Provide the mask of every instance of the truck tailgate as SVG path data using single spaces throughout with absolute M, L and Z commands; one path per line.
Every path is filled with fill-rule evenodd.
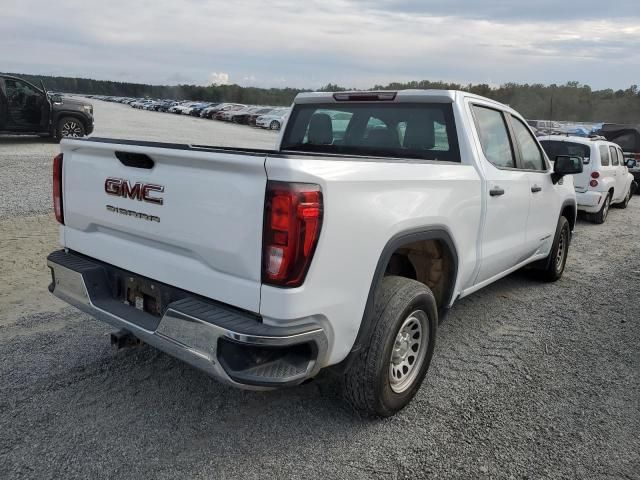
M 62 144 L 63 160 L 63 204 L 65 224 L 61 234 L 64 247 L 130 271 L 249 311 L 258 312 L 260 300 L 262 229 L 266 175 L 264 166 L 266 153 L 212 150 L 193 147 L 133 145 L 127 142 L 119 142 L 64 140 Z M 154 162 L 152 167 L 140 168 L 139 157 L 126 154 L 144 154 Z M 147 200 L 141 193 L 149 185 Z

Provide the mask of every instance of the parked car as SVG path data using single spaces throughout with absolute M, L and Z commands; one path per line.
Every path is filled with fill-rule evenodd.
M 629 169 L 634 177 L 636 182 L 640 182 L 640 125 L 610 124 L 604 124 L 597 134 L 604 136 L 608 140 L 619 145 L 623 151 L 625 158 L 635 160 L 635 165 Z
M 583 160 L 584 168 L 582 173 L 574 175 L 574 180 L 578 209 L 587 213 L 589 219 L 596 223 L 603 224 L 607 217 L 610 205 L 615 205 L 625 209 L 631 197 L 633 177 L 628 171 L 622 152 L 619 146 L 601 137 L 593 138 L 554 136 L 540 137 L 540 142 L 549 157 L 554 158 L 559 155 L 580 156 Z
M 153 103 L 153 100 L 145 99 L 141 100 L 139 100 L 135 101 L 130 104 L 133 108 L 140 109 L 145 109 L 145 107 Z
M 150 101 L 152 102 L 147 102 L 147 103 L 143 105 L 142 109 L 150 111 L 156 111 L 159 104 L 159 102 L 157 101 Z
M 206 118 L 213 119 L 217 113 L 233 109 L 234 110 L 239 110 L 247 107 L 243 104 L 227 103 L 220 103 L 218 105 L 204 109 L 201 114 L 201 117 Z
M 254 126 L 256 126 L 256 122 L 257 118 L 266 114 L 268 114 L 274 111 L 275 110 L 279 110 L 282 108 L 268 108 L 270 109 L 266 112 L 262 113 L 252 113 L 247 116 L 247 125 Z
M 259 116 L 256 120 L 256 126 L 273 130 L 279 130 L 285 122 L 289 112 L 289 109 L 282 109 L 280 110 L 275 110 L 265 115 Z
M 182 108 L 183 104 L 179 102 L 176 102 L 167 109 L 167 112 L 170 113 L 181 113 L 177 110 Z
M 172 107 L 178 104 L 177 102 L 168 100 L 166 100 L 159 102 L 156 106 L 156 111 L 162 112 L 166 112 Z
M 192 107 L 190 111 L 189 110 L 189 115 L 197 117 L 200 117 L 203 110 L 207 108 L 213 107 L 219 104 L 220 103 L 201 103 L 197 106 Z
M 256 115 L 256 117 L 262 115 L 267 114 L 272 111 L 273 111 L 273 107 L 252 107 L 247 109 L 241 110 L 234 112 L 231 116 L 231 121 L 235 123 L 244 124 L 249 124 L 249 119 L 252 115 Z
M 561 125 L 558 122 L 546 120 L 527 120 L 528 125 L 534 128 L 538 134 L 543 135 L 548 135 L 559 134 L 563 133 Z
M 177 105 L 173 111 L 173 113 L 180 114 L 188 115 L 192 108 L 199 106 L 201 104 L 198 102 L 188 102 Z
M 0 134 L 28 134 L 53 137 L 59 139 L 63 137 L 80 137 L 91 134 L 94 127 L 93 106 L 87 102 L 59 94 L 48 94 L 44 86 L 38 87 L 22 79 L 12 76 L 0 75 Z
M 583 171 L 580 157 L 556 157 L 553 169 L 523 118 L 510 107 L 464 91 L 415 91 L 299 93 L 277 150 L 248 151 L 102 139 L 66 140 L 54 161 L 53 198 L 63 248 L 47 257 L 53 280 L 49 288 L 54 295 L 120 330 L 113 338 L 115 344 L 135 338 L 177 357 L 234 386 L 261 389 L 301 384 L 331 365 L 340 375 L 346 398 L 360 413 L 388 417 L 408 404 L 421 386 L 433 355 L 438 325 L 454 302 L 524 266 L 536 267 L 542 280 L 556 281 L 564 272 L 576 215 L 576 199 L 571 175 Z M 334 135 L 332 113 L 350 114 L 348 142 Z
M 217 120 L 230 121 L 230 115 L 235 112 L 243 110 L 246 108 L 246 105 L 236 104 L 227 104 L 220 109 L 214 113 L 212 118 Z

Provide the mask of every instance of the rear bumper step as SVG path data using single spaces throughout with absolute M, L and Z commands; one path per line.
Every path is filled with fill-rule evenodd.
M 60 250 L 49 255 L 47 262 L 52 272 L 52 283 L 49 288 L 54 295 L 81 310 L 117 328 L 129 331 L 140 340 L 153 346 L 202 370 L 225 383 L 249 389 L 265 389 L 301 383 L 317 374 L 328 347 L 327 338 L 322 328 L 315 324 L 281 327 L 263 324 L 258 317 L 222 304 L 200 298 L 179 290 L 77 254 Z M 124 277 L 152 284 L 163 298 L 175 299 L 169 302 L 161 315 L 155 315 L 135 308 L 113 294 L 119 289 L 114 285 Z

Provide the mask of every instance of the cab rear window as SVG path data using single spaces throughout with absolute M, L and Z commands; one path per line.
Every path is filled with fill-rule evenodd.
M 585 164 L 590 162 L 591 150 L 589 145 L 565 141 L 544 140 L 540 142 L 550 160 L 555 161 L 556 156 L 562 155 L 577 156 L 582 157 Z
M 333 104 L 295 105 L 282 140 L 282 150 L 336 154 L 422 159 L 427 160 L 461 162 L 451 104 L 370 104 L 355 103 Z

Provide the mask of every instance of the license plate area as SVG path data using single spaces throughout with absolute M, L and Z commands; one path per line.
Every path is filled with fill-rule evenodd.
M 158 317 L 162 315 L 164 308 L 168 302 L 168 299 L 163 299 L 161 286 L 150 280 L 140 277 L 128 276 L 123 279 L 122 291 L 122 301 L 132 307 Z

